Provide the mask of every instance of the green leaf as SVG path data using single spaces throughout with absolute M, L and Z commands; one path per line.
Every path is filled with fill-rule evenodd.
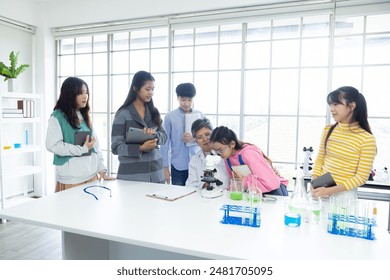
M 17 67 L 18 63 L 18 58 L 19 52 L 15 54 L 13 50 L 9 56 L 10 63 L 10 67 L 6 66 L 3 62 L 0 62 L 0 75 L 5 77 L 4 81 L 5 81 L 11 78 L 16 78 L 30 66 L 27 64 L 23 64 Z

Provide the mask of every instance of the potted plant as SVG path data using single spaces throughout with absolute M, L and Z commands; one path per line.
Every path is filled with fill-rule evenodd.
M 13 91 L 13 80 L 17 78 L 20 74 L 26 70 L 29 66 L 28 64 L 22 64 L 18 67 L 18 58 L 19 52 L 15 54 L 13 50 L 9 55 L 10 65 L 11 66 L 7 66 L 2 62 L 0 62 L 0 75 L 5 77 L 4 80 L 5 81 L 9 80 L 8 81 L 8 85 L 9 91 Z

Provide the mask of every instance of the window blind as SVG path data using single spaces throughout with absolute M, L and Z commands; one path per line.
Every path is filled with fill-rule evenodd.
M 35 34 L 36 28 L 36 27 L 25 23 L 14 20 L 4 17 L 0 16 L 0 24 L 14 28 L 30 33 Z

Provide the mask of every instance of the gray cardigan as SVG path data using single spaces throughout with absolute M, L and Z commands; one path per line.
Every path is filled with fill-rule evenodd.
M 159 128 L 152 120 L 150 112 L 146 106 L 145 118 L 142 119 L 135 108 L 133 104 L 128 107 L 122 109 L 116 113 L 113 123 L 111 137 L 111 150 L 114 155 L 118 155 L 119 165 L 117 177 L 118 179 L 134 181 L 152 182 L 159 183 L 164 183 L 165 181 L 161 153 L 158 145 L 155 149 L 148 152 L 142 152 L 139 150 L 140 144 L 125 144 L 126 133 L 129 127 L 144 128 L 144 127 L 153 128 L 156 132 L 159 146 L 165 143 L 167 138 L 166 133 L 162 126 Z

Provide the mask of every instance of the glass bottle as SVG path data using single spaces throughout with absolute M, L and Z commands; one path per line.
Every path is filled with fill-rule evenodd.
M 300 226 L 302 220 L 306 222 L 308 218 L 307 215 L 307 210 L 309 205 L 309 201 L 307 195 L 305 186 L 304 175 L 300 174 L 296 179 L 296 183 L 293 192 L 291 196 L 286 203 L 285 216 L 285 223 L 287 226 L 291 226 L 295 227 Z

